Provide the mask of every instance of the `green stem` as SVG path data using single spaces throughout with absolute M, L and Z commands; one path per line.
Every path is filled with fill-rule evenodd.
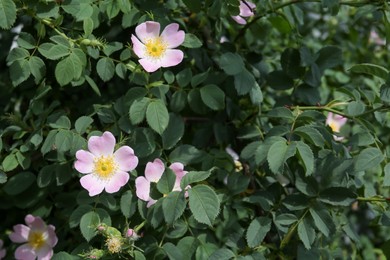
M 358 202 L 359 201 L 370 202 L 385 202 L 390 203 L 390 198 L 376 197 L 371 197 L 367 198 L 363 197 L 357 197 Z
M 280 249 L 282 249 L 288 244 L 292 237 L 295 233 L 299 224 L 301 223 L 306 215 L 309 211 L 309 208 L 307 208 L 305 212 L 304 212 L 299 220 L 292 225 L 290 229 L 289 229 L 287 234 L 286 234 L 281 242 L 280 247 Z

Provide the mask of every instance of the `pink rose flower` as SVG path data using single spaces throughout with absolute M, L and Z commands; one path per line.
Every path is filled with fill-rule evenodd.
M 240 4 L 239 9 L 240 11 L 239 15 L 231 17 L 239 24 L 244 25 L 247 23 L 245 19 L 244 18 L 250 17 L 254 15 L 254 14 L 253 10 L 257 7 L 256 6 L 254 3 L 247 1 L 240 1 Z
M 150 197 L 150 187 L 151 183 L 156 183 L 160 180 L 165 169 L 165 165 L 161 160 L 157 158 L 152 162 L 148 162 L 145 169 L 145 177 L 141 176 L 137 177 L 135 181 L 136 187 L 136 194 L 138 198 L 144 201 L 148 202 L 146 207 L 149 207 L 156 203 L 156 200 Z M 176 174 L 176 178 L 174 186 L 172 191 L 181 191 L 180 184 L 181 180 L 188 171 L 184 171 L 184 164 L 176 162 L 171 164 L 169 168 Z
M 180 63 L 183 59 L 184 54 L 181 50 L 173 49 L 179 46 L 184 42 L 185 35 L 184 31 L 178 30 L 180 26 L 176 23 L 172 23 L 166 26 L 160 36 L 160 25 L 158 22 L 148 21 L 138 25 L 135 30 L 136 34 L 131 36 L 131 38 L 133 45 L 133 49 L 136 55 L 140 58 L 139 62 L 147 72 L 153 72 L 162 67 L 168 67 L 175 66 Z
M 326 123 L 332 130 L 333 132 L 338 133 L 339 133 L 342 126 L 346 124 L 347 120 L 348 119 L 340 115 L 335 115 L 331 112 L 329 112 L 327 116 Z M 344 137 L 334 135 L 334 139 L 337 141 L 343 140 Z
M 6 251 L 3 247 L 3 240 L 0 239 L 0 260 L 4 258 L 6 254 Z
M 105 131 L 101 137 L 93 136 L 88 139 L 88 151 L 80 150 L 76 152 L 76 159 L 74 166 L 76 170 L 85 175 L 80 180 L 82 187 L 89 191 L 89 196 L 94 196 L 101 193 L 104 190 L 109 193 L 115 193 L 130 180 L 128 171 L 135 169 L 138 163 L 138 158 L 134 153 L 133 149 L 128 146 L 122 146 L 114 152 L 116 141 L 112 133 Z
M 33 260 L 37 258 L 39 260 L 50 260 L 53 254 L 52 248 L 58 243 L 58 239 L 55 233 L 55 227 L 52 225 L 48 225 L 39 217 L 35 217 L 29 214 L 25 217 L 25 221 L 27 225 L 19 224 L 14 226 L 13 229 L 14 230 L 9 236 L 12 242 L 19 243 L 25 243 L 18 247 L 15 252 L 15 258 L 22 260 Z

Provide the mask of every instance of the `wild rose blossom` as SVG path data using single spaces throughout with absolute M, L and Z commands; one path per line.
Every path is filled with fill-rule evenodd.
M 76 170 L 85 175 L 80 180 L 81 185 L 89 192 L 89 196 L 94 196 L 101 193 L 104 190 L 109 193 L 115 193 L 129 181 L 129 172 L 136 168 L 138 164 L 138 158 L 134 153 L 133 149 L 128 146 L 122 146 L 114 152 L 116 142 L 115 138 L 111 132 L 105 131 L 101 137 L 93 136 L 88 139 L 88 151 L 80 150 L 76 152 L 76 159 L 74 166 Z
M 145 169 L 145 177 L 141 176 L 137 177 L 135 181 L 136 187 L 136 194 L 138 198 L 147 202 L 147 207 L 151 207 L 157 201 L 150 197 L 150 187 L 151 183 L 156 183 L 160 180 L 165 169 L 165 165 L 161 160 L 157 158 L 152 162 L 148 162 Z M 176 174 L 176 178 L 174 186 L 172 191 L 181 191 L 180 184 L 181 180 L 188 171 L 184 171 L 184 164 L 176 162 L 171 164 L 169 168 Z
M 3 247 L 3 240 L 0 239 L 0 260 L 4 258 L 6 254 L 6 251 Z
M 19 243 L 25 243 L 18 247 L 15 252 L 15 258 L 22 260 L 33 260 L 37 258 L 39 260 L 50 260 L 53 254 L 52 248 L 58 243 L 58 239 L 55 233 L 55 227 L 52 225 L 47 225 L 40 217 L 36 217 L 30 214 L 25 217 L 25 221 L 27 225 L 21 224 L 16 225 L 13 227 L 13 231 L 9 236 L 12 242 Z
M 329 112 L 327 116 L 326 123 L 332 130 L 335 133 L 339 133 L 342 126 L 346 124 L 347 120 L 348 119 L 340 115 L 336 115 L 331 112 Z M 343 140 L 344 137 L 334 135 L 334 139 L 337 141 Z
M 232 16 L 232 17 L 238 24 L 245 25 L 247 22 L 245 18 L 253 16 L 254 14 L 253 10 L 257 7 L 256 6 L 254 3 L 247 1 L 240 1 L 239 11 L 240 11 L 239 15 L 235 16 Z
M 133 49 L 136 55 L 140 58 L 139 62 L 147 72 L 153 72 L 162 67 L 169 67 L 178 65 L 183 60 L 184 54 L 181 50 L 173 49 L 179 46 L 184 42 L 185 34 L 183 30 L 179 30 L 179 25 L 176 23 L 172 23 L 166 26 L 160 36 L 160 23 L 152 21 L 148 21 L 138 25 L 135 29 L 136 35 L 132 35 L 131 38 L 133 45 Z

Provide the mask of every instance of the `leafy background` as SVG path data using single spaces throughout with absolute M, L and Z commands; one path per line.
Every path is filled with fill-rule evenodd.
M 16 246 L 6 238 L 14 225 L 22 222 L 26 213 L 40 216 L 48 223 L 55 225 L 59 239 L 53 259 L 78 259 L 94 248 L 105 250 L 104 238 L 96 233 L 96 226 L 102 222 L 123 232 L 129 227 L 138 227 L 142 237 L 120 256 L 138 259 L 264 259 L 273 258 L 324 259 L 337 258 L 384 259 L 388 254 L 390 215 L 388 208 L 390 169 L 388 162 L 390 86 L 388 80 L 388 48 L 384 39 L 390 36 L 388 1 L 254 1 L 257 10 L 245 26 L 237 25 L 230 17 L 238 14 L 238 0 L 191 1 L 61 0 L 20 1 L 0 0 L 0 107 L 2 118 L 0 122 L 0 174 L 1 216 L 0 235 L 7 249 L 7 259 L 11 259 Z M 79 175 L 73 167 L 75 151 L 86 147 L 87 138 L 107 130 L 113 132 L 121 144 L 131 145 L 141 162 L 127 186 L 117 193 L 89 197 L 79 184 Z M 149 20 L 159 21 L 164 26 L 175 21 L 186 33 L 185 43 L 180 47 L 185 53 L 184 62 L 148 75 L 139 65 L 131 47 L 130 39 L 136 25 Z M 178 192 L 171 192 L 148 210 L 135 196 L 134 178 L 143 174 L 145 164 L 159 156 L 168 163 L 183 162 L 189 172 L 181 187 L 192 186 L 187 199 Z M 342 141 L 335 141 L 331 129 L 324 124 L 328 111 L 348 117 L 348 124 L 341 129 Z M 235 162 L 226 151 L 229 146 L 239 154 L 240 163 Z M 160 182 L 157 189 L 163 193 L 171 188 Z M 107 254 L 106 259 L 119 256 Z

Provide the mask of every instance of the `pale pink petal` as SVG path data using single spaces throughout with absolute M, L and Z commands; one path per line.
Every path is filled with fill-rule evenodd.
M 19 260 L 35 260 L 36 258 L 36 254 L 34 250 L 27 244 L 23 244 L 16 249 L 15 254 L 15 258 Z
M 84 188 L 89 191 L 89 196 L 91 196 L 91 197 L 101 193 L 103 190 L 105 186 L 105 183 L 100 180 L 95 176 L 93 174 L 89 174 L 80 178 L 80 182 L 83 188 Z
M 137 167 L 138 163 L 138 157 L 134 155 L 134 153 L 133 149 L 128 146 L 122 146 L 114 153 L 114 157 L 116 162 L 118 165 L 120 170 L 125 171 L 131 171 Z
M 184 55 L 184 54 L 181 50 L 173 49 L 167 49 L 164 55 L 161 60 L 161 66 L 164 67 L 169 67 L 178 65 L 183 59 Z
M 333 113 L 331 112 L 329 112 L 326 119 L 326 125 L 329 125 L 333 120 Z
M 116 192 L 128 182 L 129 178 L 129 174 L 127 172 L 121 171 L 119 171 L 114 174 L 109 181 L 105 186 L 105 189 L 107 193 L 114 193 Z
M 84 174 L 92 172 L 94 167 L 94 160 L 95 156 L 91 153 L 87 151 L 83 150 L 80 150 L 76 152 L 76 156 L 77 160 L 75 162 L 74 166 L 77 171 Z
M 148 21 L 138 25 L 135 29 L 136 35 L 140 40 L 142 43 L 146 43 L 147 40 L 152 38 L 156 38 L 159 37 L 160 29 L 160 24 L 157 22 L 152 21 Z
M 242 1 L 240 1 L 240 5 L 239 10 L 240 8 L 240 13 L 239 15 L 243 17 L 249 17 L 254 15 L 253 11 L 252 11 L 256 6 L 256 5 L 252 3 L 247 1 L 247 4 L 246 4 Z
M 161 34 L 161 38 L 163 39 L 164 43 L 166 43 L 168 48 L 175 48 L 182 44 L 184 41 L 185 35 L 184 31 L 181 30 L 177 30 L 179 29 L 179 25 L 177 23 L 174 23 L 167 25 Z
M 23 243 L 27 241 L 30 232 L 30 228 L 27 226 L 22 224 L 18 224 L 13 227 L 14 231 L 9 236 L 9 237 L 12 242 L 19 243 Z
M 0 252 L 0 259 L 4 258 L 6 254 L 6 250 L 5 249 L 1 249 Z
M 31 230 L 45 230 L 47 227 L 44 221 L 39 217 L 35 217 L 29 214 L 25 218 L 26 223 L 30 226 Z
M 37 256 L 38 260 L 50 260 L 53 254 L 53 251 L 51 247 L 47 245 L 45 245 L 43 246 L 37 250 L 36 251 Z
M 151 199 L 150 199 L 147 204 L 147 208 L 151 207 L 151 206 L 157 202 L 157 200 Z
M 145 70 L 146 71 L 150 73 L 154 72 L 160 68 L 161 66 L 161 64 L 159 60 L 147 59 L 148 58 L 143 58 L 138 61 Z
M 144 58 L 146 55 L 145 56 L 146 51 L 145 49 L 145 45 L 139 41 L 139 40 L 136 36 L 132 35 L 131 38 L 133 45 L 133 50 L 138 57 L 140 58 Z
M 230 147 L 226 147 L 225 151 L 231 156 L 234 161 L 240 160 L 239 159 L 239 157 L 237 153 Z
M 113 154 L 116 141 L 115 138 L 111 132 L 106 131 L 100 137 L 98 136 L 93 136 L 89 138 L 88 144 L 88 148 L 90 152 L 92 152 L 93 155 L 98 156 L 105 155 L 105 156 Z
M 145 177 L 141 176 L 139 177 L 137 177 L 135 181 L 136 190 L 136 194 L 139 199 L 146 201 L 150 200 L 150 183 Z
M 55 233 L 55 227 L 52 225 L 48 225 L 47 231 L 48 233 L 48 242 L 51 247 L 53 247 L 57 244 L 58 240 L 58 239 Z
M 161 160 L 157 158 L 152 162 L 148 162 L 145 169 L 145 175 L 146 179 L 150 182 L 158 182 L 160 179 L 165 169 L 165 165 L 164 164 Z
M 238 24 L 245 25 L 247 23 L 245 19 L 238 15 L 236 16 L 231 16 L 233 20 L 235 20 Z

